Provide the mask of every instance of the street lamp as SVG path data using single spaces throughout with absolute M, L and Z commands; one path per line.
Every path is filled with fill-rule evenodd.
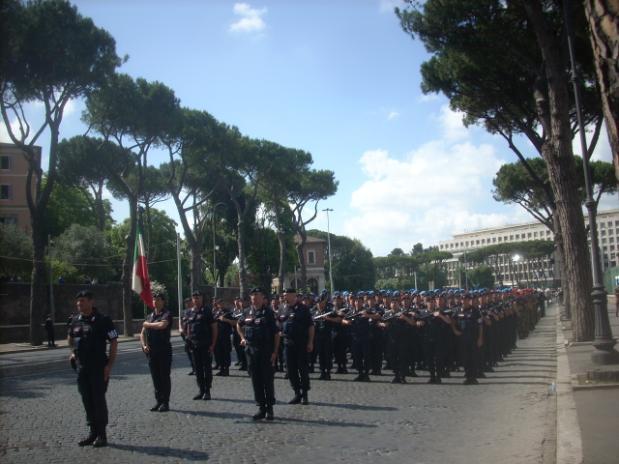
M 585 204 L 588 210 L 589 224 L 589 230 L 591 237 L 592 278 L 593 284 L 591 296 L 593 304 L 595 317 L 595 331 L 593 345 L 596 349 L 592 354 L 592 362 L 599 364 L 610 364 L 619 362 L 619 355 L 613 348 L 616 342 L 613 338 L 608 316 L 607 295 L 601 278 L 602 272 L 600 255 L 598 245 L 596 214 L 596 205 L 593 195 L 592 182 L 586 143 L 585 132 L 580 101 L 580 90 L 578 85 L 579 75 L 577 71 L 573 45 L 571 23 L 572 19 L 571 0 L 564 0 L 564 18 L 571 69 L 571 80 L 573 85 L 577 120 L 579 129 L 586 194 Z
M 518 271 L 519 273 L 518 264 L 522 258 L 519 254 L 514 254 L 511 259 L 515 264 L 515 273 L 516 287 L 520 287 L 519 286 Z M 512 277 L 512 287 L 513 285 L 513 281 L 514 279 Z
M 321 210 L 327 213 L 328 236 L 328 252 L 329 266 L 330 288 L 331 293 L 335 292 L 334 291 L 333 279 L 332 264 L 331 246 L 330 239 L 330 231 L 329 212 L 333 212 L 334 210 L 330 208 L 324 208 L 326 209 Z
M 213 277 L 214 281 L 213 290 L 213 296 L 217 297 L 218 280 L 216 273 L 216 253 L 217 251 L 216 238 L 215 222 L 216 214 L 215 216 L 216 210 L 219 206 L 226 206 L 226 204 L 222 202 L 219 202 L 212 207 L 212 223 L 213 245 Z

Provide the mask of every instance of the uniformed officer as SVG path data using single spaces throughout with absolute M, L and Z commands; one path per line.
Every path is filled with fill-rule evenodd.
M 239 366 L 239 371 L 247 371 L 247 361 L 244 347 L 240 344 L 241 339 L 237 331 L 233 329 L 233 345 L 237 356 L 237 360 L 234 366 Z M 243 298 L 237 297 L 234 301 L 234 314 L 237 315 L 244 313 L 246 308 L 244 305 Z
M 148 363 L 153 382 L 156 404 L 149 410 L 154 411 L 165 412 L 169 411 L 169 401 L 171 389 L 171 381 L 170 376 L 172 357 L 172 349 L 170 341 L 170 337 L 173 320 L 172 314 L 165 307 L 165 295 L 161 292 L 155 292 L 153 296 L 154 311 L 148 315 L 144 322 L 140 336 L 142 348 L 148 359 Z
M 214 316 L 217 321 L 218 327 L 218 332 L 217 341 L 215 349 L 216 358 L 216 362 L 219 367 L 219 372 L 214 375 L 221 376 L 228 376 L 231 362 L 231 358 L 232 342 L 231 337 L 236 327 L 237 321 L 234 317 L 230 309 L 224 307 L 222 298 L 214 300 L 215 312 Z
M 309 308 L 298 301 L 295 289 L 289 288 L 283 292 L 287 303 L 287 310 L 284 317 L 282 332 L 284 337 L 286 366 L 289 380 L 295 394 L 288 404 L 308 404 L 308 392 L 310 388 L 308 355 L 313 351 L 315 330 L 314 323 Z
M 259 411 L 253 416 L 254 420 L 268 419 L 274 420 L 273 406 L 275 402 L 274 385 L 274 368 L 278 353 L 280 337 L 273 312 L 268 306 L 263 289 L 255 288 L 250 291 L 251 306 L 245 311 L 245 315 L 238 320 L 237 329 L 241 345 L 245 347 L 249 373 L 251 377 L 255 400 L 259 407 Z
M 195 371 L 193 363 L 193 359 L 191 353 L 191 349 L 189 341 L 186 336 L 187 334 L 186 324 L 187 320 L 187 316 L 189 312 L 193 305 L 191 296 L 184 299 L 184 309 L 181 316 L 179 323 L 179 331 L 182 339 L 184 343 L 184 350 L 188 358 L 189 362 L 191 366 L 191 370 L 187 375 L 195 375 Z
M 483 321 L 480 313 L 478 309 L 473 307 L 472 295 L 466 294 L 463 300 L 463 304 L 461 312 L 456 315 L 455 322 L 452 326 L 454 333 L 458 336 L 459 346 L 459 351 L 465 372 L 465 379 L 464 384 L 478 384 L 477 378 L 478 374 L 478 361 L 479 351 L 483 343 Z
M 197 400 L 201 399 L 206 400 L 211 400 L 210 390 L 212 385 L 212 357 L 217 339 L 217 323 L 213 317 L 211 307 L 204 307 L 203 296 L 198 290 L 192 293 L 193 308 L 188 312 L 186 326 L 187 324 L 187 339 L 189 340 L 199 392 L 193 399 Z
M 90 433 L 87 437 L 79 442 L 79 446 L 92 445 L 96 447 L 107 446 L 106 428 L 108 421 L 108 410 L 105 395 L 112 367 L 116 357 L 118 335 L 111 318 L 98 312 L 94 306 L 93 294 L 88 290 L 82 290 L 76 296 L 76 304 L 79 315 L 73 318 L 69 326 L 68 339 L 69 346 L 73 348 L 70 358 L 71 365 L 75 368 L 78 374 L 77 381 L 79 390 L 85 410 Z M 109 354 L 106 354 L 106 346 L 109 341 Z
M 340 325 L 342 318 L 334 311 L 332 306 L 328 301 L 328 293 L 324 292 L 321 296 L 317 306 L 317 311 L 315 315 L 315 329 L 316 349 L 318 356 L 320 371 L 320 380 L 331 380 L 331 370 L 333 366 L 333 345 L 336 327 Z

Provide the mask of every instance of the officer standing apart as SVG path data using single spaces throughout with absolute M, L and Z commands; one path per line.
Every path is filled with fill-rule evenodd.
M 117 339 L 118 335 L 111 318 L 98 312 L 94 306 L 93 294 L 88 290 L 82 290 L 76 296 L 76 304 L 79 314 L 71 320 L 68 335 L 68 343 L 73 349 L 70 359 L 71 364 L 78 373 L 77 381 L 79 390 L 86 413 L 87 423 L 90 429 L 89 435 L 78 443 L 81 446 L 92 445 L 96 447 L 107 446 L 106 428 L 108 421 L 108 411 L 105 396 L 112 366 L 115 360 L 117 351 Z M 105 352 L 108 341 L 110 345 L 109 355 Z
M 290 383 L 296 395 L 288 404 L 308 404 L 308 392 L 310 388 L 309 371 L 309 355 L 313 350 L 313 344 L 315 331 L 314 322 L 309 308 L 298 301 L 296 290 L 290 287 L 283 292 L 288 306 L 284 316 L 283 329 L 287 370 Z
M 146 321 L 144 321 L 140 337 L 142 348 L 148 359 L 148 363 L 152 378 L 154 387 L 154 393 L 157 404 L 149 410 L 154 411 L 165 412 L 169 411 L 169 401 L 171 389 L 171 381 L 170 376 L 172 357 L 172 349 L 170 341 L 170 336 L 173 319 L 171 314 L 165 307 L 165 298 L 164 294 L 160 292 L 156 292 L 153 297 L 154 311 L 148 315 Z
M 259 288 L 255 288 L 250 291 L 251 306 L 239 320 L 237 326 L 237 332 L 240 338 L 241 345 L 245 347 L 246 356 L 248 363 L 248 370 L 251 377 L 255 400 L 259 407 L 259 411 L 253 416 L 254 420 L 268 419 L 266 420 L 274 420 L 273 405 L 275 401 L 274 388 L 274 368 L 278 353 L 280 338 L 273 311 L 269 308 L 263 291 Z
M 195 400 L 211 400 L 210 390 L 212 385 L 212 357 L 217 339 L 217 322 L 214 318 L 211 308 L 204 306 L 203 295 L 198 291 L 193 291 L 192 296 L 193 308 L 188 312 L 186 321 L 187 335 L 190 344 L 196 379 L 199 389 L 199 393 L 192 398 Z

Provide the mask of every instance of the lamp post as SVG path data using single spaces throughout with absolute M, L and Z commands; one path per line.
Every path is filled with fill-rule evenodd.
M 225 206 L 225 203 L 219 202 L 212 207 L 212 223 L 213 245 L 213 277 L 214 281 L 213 290 L 213 296 L 217 297 L 218 280 L 216 273 L 216 253 L 217 249 L 216 242 L 216 231 L 215 227 L 216 211 L 217 207 L 221 206 Z
M 596 349 L 592 354 L 592 362 L 599 364 L 609 364 L 619 362 L 619 354 L 613 348 L 616 342 L 612 337 L 608 314 L 607 301 L 607 295 L 602 282 L 602 274 L 601 259 L 598 244 L 596 216 L 596 204 L 593 198 L 592 182 L 587 149 L 580 97 L 580 90 L 578 85 L 580 77 L 576 65 L 573 42 L 571 0 L 563 0 L 564 19 L 571 70 L 571 81 L 573 86 L 577 119 L 579 130 L 586 194 L 585 204 L 588 210 L 589 224 L 589 230 L 591 238 L 591 251 L 593 287 L 591 297 L 593 303 L 595 318 L 595 331 L 593 345 Z
M 330 288 L 330 292 L 333 293 L 334 291 L 333 277 L 332 268 L 332 257 L 331 250 L 330 235 L 330 231 L 329 212 L 333 212 L 334 210 L 330 208 L 326 208 L 322 210 L 327 213 L 328 236 L 328 250 L 329 268 Z

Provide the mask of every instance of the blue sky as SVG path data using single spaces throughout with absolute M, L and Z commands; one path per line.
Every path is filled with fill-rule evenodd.
M 465 230 L 531 220 L 518 207 L 501 205 L 492 199 L 492 178 L 502 163 L 515 160 L 502 140 L 478 128 L 464 129 L 460 115 L 449 110 L 445 97 L 421 95 L 419 66 L 428 56 L 420 43 L 403 32 L 392 9 L 398 0 L 273 0 L 242 2 L 219 0 L 83 0 L 74 2 L 80 11 L 116 38 L 118 55 L 129 54 L 129 59 L 119 71 L 138 77 L 160 81 L 172 88 L 183 106 L 208 111 L 221 121 L 237 126 L 244 134 L 312 152 L 315 168 L 334 170 L 340 185 L 336 195 L 321 203 L 320 208 L 334 208 L 330 221 L 332 233 L 358 238 L 377 255 L 384 255 L 397 246 L 409 251 L 417 241 L 429 246 Z M 69 106 L 62 128 L 65 138 L 85 132 L 79 116 L 84 105 L 78 101 Z M 125 204 L 114 201 L 114 218 L 121 221 L 128 215 Z M 595 157 L 611 160 L 605 134 Z M 326 217 L 322 213 L 310 227 L 326 229 Z M 173 203 L 163 204 L 169 215 L 177 218 Z M 617 207 L 617 197 L 605 200 L 605 207 Z M 150 156 L 154 164 L 165 160 L 163 156 Z M 524 152 L 530 148 L 522 141 Z

